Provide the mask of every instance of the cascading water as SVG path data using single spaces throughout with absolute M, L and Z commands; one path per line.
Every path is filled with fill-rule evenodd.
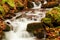
M 37 9 L 41 8 L 42 4 L 46 4 L 48 2 L 46 0 L 42 0 L 45 1 L 43 3 L 39 1 L 37 1 L 37 5 L 35 2 L 32 2 L 34 6 L 32 9 Z
M 45 14 L 41 13 L 43 15 L 39 16 L 40 12 L 36 11 L 35 10 L 35 14 L 38 16 L 40 17 L 36 19 L 38 20 L 36 21 L 34 21 L 34 18 L 33 20 L 29 20 L 25 18 L 14 19 L 13 21 L 8 20 L 4 21 L 7 22 L 11 23 L 9 24 L 13 26 L 13 30 L 9 31 L 10 32 L 5 32 L 5 34 L 6 40 L 36 40 L 34 36 L 33 35 L 33 34 L 27 32 L 26 29 L 28 24 L 33 22 L 40 22 L 41 16 L 43 17 Z M 33 9 L 37 9 L 41 7 L 41 5 L 40 3 L 38 7 L 33 1 L 34 7 Z M 28 12 L 28 14 L 30 13 L 32 12 Z M 19 12 L 19 14 L 20 14 L 20 13 Z M 36 13 L 37 13 L 38 14 L 36 14 Z M 40 19 L 39 20 L 39 18 L 40 18 Z
M 34 6 L 32 9 L 37 9 L 41 8 L 41 2 L 39 2 L 39 5 L 36 5 L 35 2 L 31 2 L 35 5 Z
M 22 21 L 16 20 L 12 22 L 10 22 L 14 29 L 12 30 L 14 31 L 10 31 L 5 33 L 6 37 L 6 40 L 36 40 L 34 39 L 35 37 L 34 36 L 26 31 L 27 25 L 29 22 L 30 24 L 30 21 L 26 21 L 25 20 L 24 18 L 24 20 L 25 22 Z M 31 23 L 32 22 L 33 22 L 32 20 Z

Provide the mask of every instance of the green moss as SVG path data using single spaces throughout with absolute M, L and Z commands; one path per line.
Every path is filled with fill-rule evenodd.
M 5 32 L 10 31 L 10 27 L 7 25 L 6 24 L 6 29 L 2 31 L 4 31 Z

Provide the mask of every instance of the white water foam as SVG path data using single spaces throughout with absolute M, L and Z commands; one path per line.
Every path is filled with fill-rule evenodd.
M 35 11 L 35 14 L 33 14 L 38 16 L 40 17 L 36 19 L 39 21 L 29 20 L 25 19 L 27 18 L 15 19 L 13 21 L 7 20 L 4 22 L 9 22 L 11 26 L 12 25 L 13 26 L 13 30 L 9 31 L 10 32 L 5 32 L 5 34 L 6 40 L 36 40 L 34 36 L 26 31 L 27 25 L 28 24 L 34 22 L 40 22 L 41 19 L 42 18 L 45 17 L 45 14 L 41 13 L 42 12 Z M 34 7 L 33 9 L 37 9 L 41 7 L 41 3 L 39 6 L 36 6 L 36 5 L 33 1 Z M 41 14 L 39 13 L 43 14 L 42 17 L 41 17 L 37 14 Z M 28 14 L 30 13 L 29 11 Z M 19 12 L 19 14 L 20 14 L 20 13 Z

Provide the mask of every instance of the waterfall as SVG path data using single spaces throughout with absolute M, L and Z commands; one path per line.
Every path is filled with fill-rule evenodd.
M 42 17 L 46 17 L 44 15 L 46 14 L 39 12 L 41 11 L 35 11 L 35 14 L 40 17 L 37 18 L 37 21 L 34 21 L 34 19 L 32 20 L 28 20 L 25 18 L 15 19 L 15 16 L 13 19 L 15 20 L 10 21 L 12 20 L 7 20 L 4 22 L 9 22 L 10 23 L 9 26 L 10 24 L 13 28 L 14 29 L 8 32 L 5 32 L 5 36 L 6 40 L 37 40 L 35 38 L 37 37 L 32 36 L 34 35 L 26 31 L 27 25 L 30 23 L 36 22 L 40 22 L 40 20 Z M 41 8 L 41 3 L 39 2 L 40 3 L 38 7 L 34 2 L 31 2 L 35 5 L 34 6 L 32 9 L 37 9 Z M 32 12 L 30 12 L 26 13 L 28 14 Z M 20 12 L 18 15 L 19 17 Z M 32 15 L 33 14 L 31 14 L 31 15 Z M 16 17 L 17 17 L 17 16 L 16 15 Z
M 10 22 L 12 21 L 8 20 L 4 21 L 7 22 L 7 21 L 11 23 L 10 24 L 13 26 L 13 30 L 9 31 L 10 32 L 5 32 L 5 34 L 6 40 L 35 40 L 35 36 L 34 38 L 33 34 L 29 33 L 26 31 L 27 25 L 29 23 L 33 22 L 32 20 L 31 22 L 26 20 L 23 18 L 24 21 L 18 20 L 20 19 Z
M 36 5 L 35 2 L 32 2 L 34 6 L 32 9 L 37 9 L 41 8 L 41 2 L 39 2 L 39 5 Z
M 39 2 L 38 1 L 39 5 L 38 4 L 37 6 L 35 2 L 32 2 L 34 6 L 32 9 L 37 9 L 41 8 L 42 4 L 43 3 Z M 44 4 L 46 4 L 48 2 L 45 0 L 44 1 L 43 5 Z

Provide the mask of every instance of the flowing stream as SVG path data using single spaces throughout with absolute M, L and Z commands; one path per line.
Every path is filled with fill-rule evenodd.
M 35 14 L 40 17 L 37 18 L 37 21 L 31 20 L 29 20 L 25 18 L 14 19 L 13 21 L 9 20 L 4 21 L 7 22 L 11 23 L 10 24 L 8 24 L 13 26 L 13 30 L 9 31 L 10 32 L 5 32 L 5 39 L 8 40 L 37 40 L 34 38 L 37 38 L 33 36 L 33 34 L 27 32 L 26 29 L 28 24 L 31 23 L 36 22 L 40 22 L 41 18 L 45 17 L 45 14 L 43 12 L 35 11 Z M 34 6 L 33 9 L 37 9 L 41 7 L 41 3 L 38 7 L 33 1 Z M 32 12 L 28 12 L 27 14 L 31 13 Z M 19 14 L 20 14 L 20 13 L 19 12 Z M 34 18 L 34 17 L 33 16 L 33 18 Z

